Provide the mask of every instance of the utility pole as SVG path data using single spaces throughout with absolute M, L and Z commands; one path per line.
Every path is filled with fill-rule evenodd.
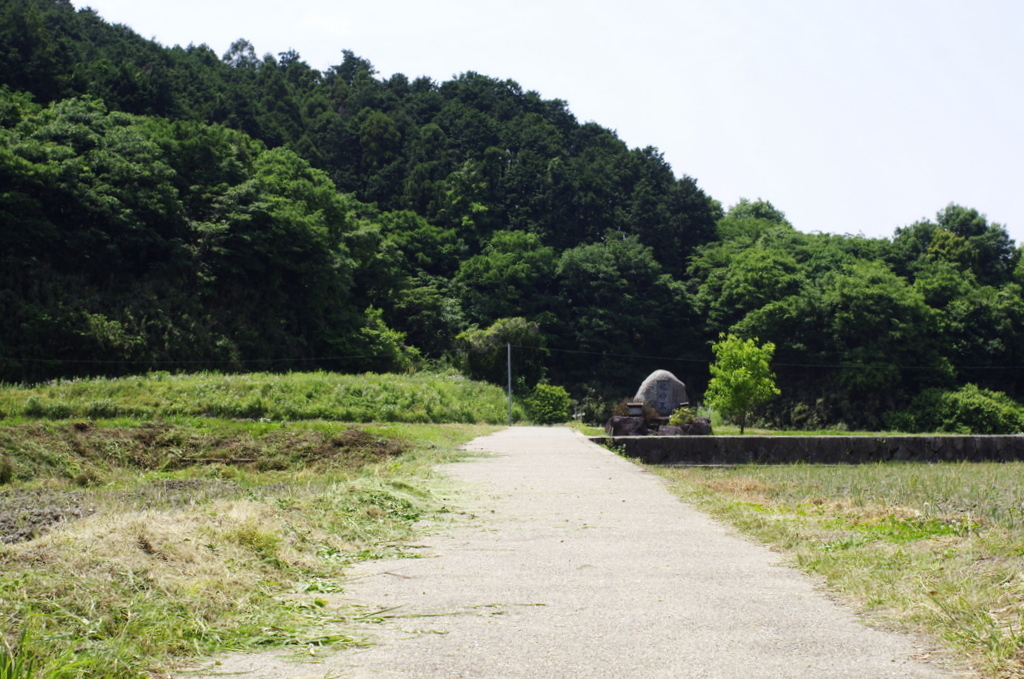
M 511 344 L 507 343 L 507 359 L 508 381 L 508 426 L 512 426 L 512 378 L 511 355 Z

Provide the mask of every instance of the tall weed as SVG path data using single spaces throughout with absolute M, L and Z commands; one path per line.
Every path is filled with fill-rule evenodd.
M 36 659 L 29 644 L 29 638 L 27 628 L 23 628 L 21 634 L 16 643 L 12 644 L 5 634 L 0 633 L 0 679 L 36 679 Z

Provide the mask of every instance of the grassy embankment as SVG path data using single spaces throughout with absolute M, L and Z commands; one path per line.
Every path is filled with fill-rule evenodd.
M 315 373 L 219 375 L 205 374 L 186 376 L 157 373 L 146 376 L 115 379 L 60 381 L 34 388 L 0 389 L 0 419 L 56 419 L 79 418 L 102 419 L 126 418 L 143 419 L 188 417 L 284 420 L 330 420 L 346 422 L 465 423 L 489 422 L 496 425 L 507 422 L 507 403 L 501 390 L 487 384 L 469 381 L 458 374 L 376 375 L 343 375 Z M 523 418 L 518 406 L 513 416 Z
M 1021 463 L 927 464 L 886 463 L 860 466 L 741 466 L 729 468 L 652 468 L 669 479 L 681 496 L 787 555 L 791 563 L 825 578 L 829 585 L 882 624 L 925 631 L 937 637 L 958 658 L 991 677 L 1024 677 L 1024 467 Z
M 444 515 L 444 484 L 429 471 L 436 462 L 455 458 L 457 445 L 492 430 L 508 416 L 502 390 L 452 376 L 295 375 L 155 376 L 66 382 L 30 389 L 4 387 L 0 393 L 0 527 L 0 615 L 7 651 L 0 650 L 0 677 L 153 677 L 186 659 L 228 650 L 290 646 L 303 652 L 362 643 L 351 631 L 360 611 L 333 607 L 326 594 L 340 590 L 339 577 L 353 561 L 403 553 L 416 520 Z M 4 675 L 6 660 L 23 664 Z M 376 421 L 387 424 L 341 424 Z

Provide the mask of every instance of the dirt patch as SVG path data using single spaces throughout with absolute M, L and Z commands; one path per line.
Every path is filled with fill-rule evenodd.
M 94 514 L 96 509 L 89 501 L 86 492 L 72 491 L 60 492 L 40 490 L 23 490 L 5 489 L 0 491 L 0 542 L 9 544 L 33 539 L 54 526 Z

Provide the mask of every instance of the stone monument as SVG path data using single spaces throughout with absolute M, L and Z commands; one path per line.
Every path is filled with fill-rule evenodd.
M 667 370 L 657 370 L 645 379 L 635 396 L 634 401 L 648 403 L 663 417 L 668 417 L 676 410 L 683 405 L 688 405 L 688 400 L 684 383 Z

